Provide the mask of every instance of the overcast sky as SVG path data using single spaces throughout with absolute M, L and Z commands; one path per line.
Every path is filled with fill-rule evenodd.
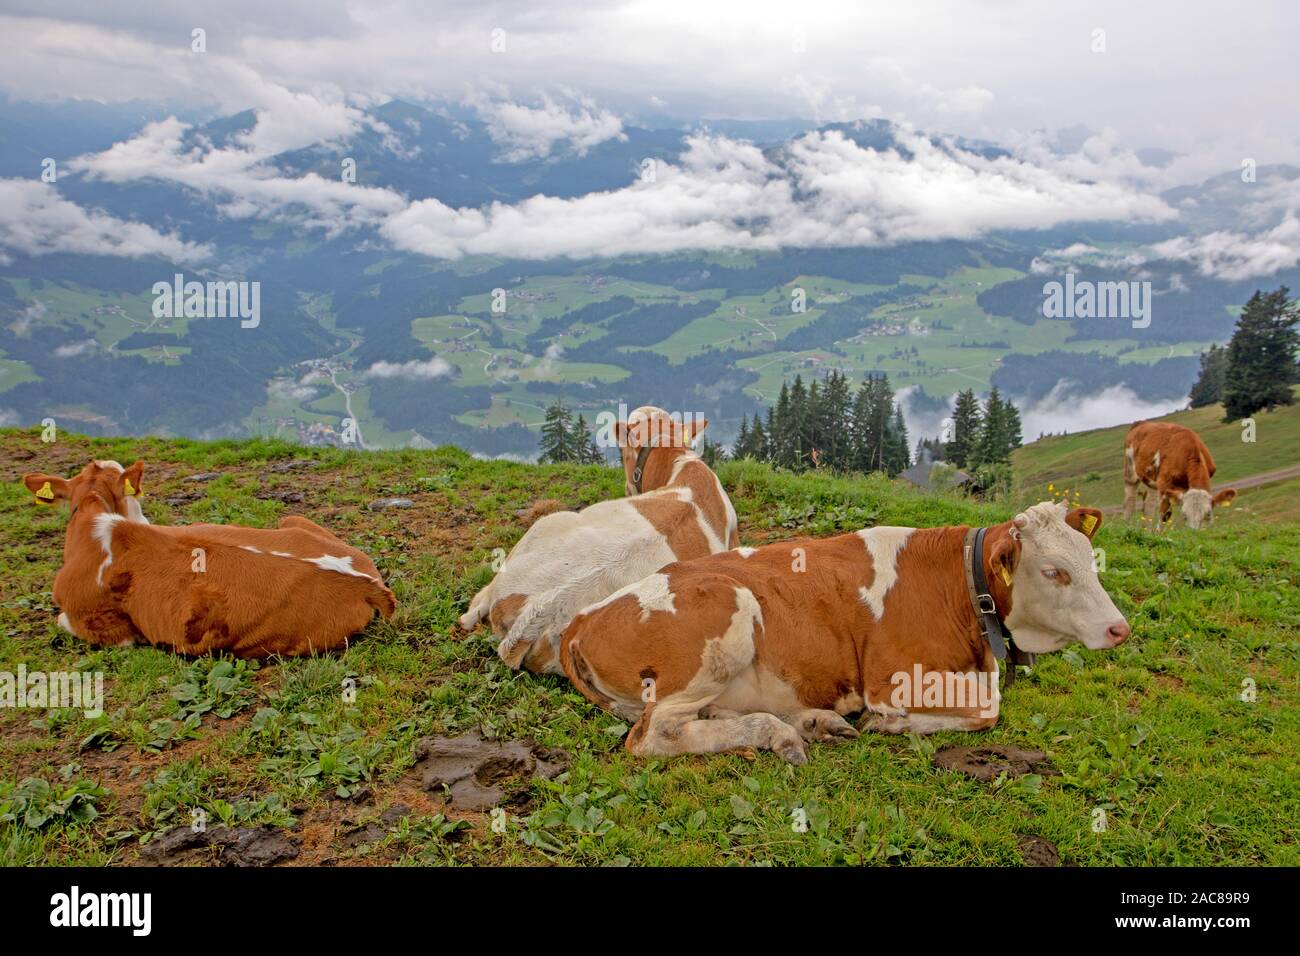
M 581 255 L 693 248 L 875 243 L 974 236 L 995 229 L 1044 227 L 1071 220 L 1164 221 L 1178 215 L 1154 196 L 1162 189 L 1255 162 L 1300 164 L 1300 129 L 1295 125 L 1300 59 L 1294 53 L 1300 5 L 1284 3 L 1124 2 L 718 0 L 591 0 L 464 2 L 304 0 L 197 2 L 0 0 L 0 91 L 20 99 L 160 100 L 223 114 L 255 108 L 257 127 L 231 147 L 196 153 L 182 145 L 185 124 L 169 120 L 72 167 L 74 173 L 108 180 L 169 179 L 211 196 L 226 216 L 278 216 L 290 204 L 309 205 L 317 215 L 308 225 L 332 233 L 373 224 L 396 247 L 444 258 L 479 252 L 514 255 Z M 361 110 L 388 97 L 463 102 L 484 117 L 507 162 L 596 145 L 646 117 L 847 120 L 882 117 L 915 129 L 987 138 L 1015 150 L 1016 162 L 993 164 L 926 151 L 917 137 L 918 163 L 859 149 L 841 139 L 808 137 L 780 170 L 740 142 L 701 138 L 652 191 L 635 182 L 611 193 L 469 210 L 314 178 L 285 179 L 264 164 L 280 151 L 340 139 L 371 123 Z M 14 180 L 0 199 L 0 237 L 27 251 L 73 248 L 62 236 L 68 227 L 91 247 L 113 224 Z M 1277 231 L 1222 234 L 1216 242 L 1168 246 L 1165 254 L 1223 271 L 1300 258 L 1294 187 L 1269 202 L 1289 215 Z M 141 233 L 118 245 L 202 257 L 182 236 Z M 1063 156 L 1049 131 L 1083 125 L 1093 133 Z M 1148 146 L 1172 150 L 1179 158 L 1160 170 L 1137 160 L 1135 152 Z M 1222 258 L 1249 235 L 1262 244 L 1245 265 Z M 205 30 L 206 53 L 191 50 L 194 29 Z
M 2 0 L 6 54 L 0 61 L 0 88 L 18 97 L 172 98 L 213 105 L 223 111 L 266 105 L 273 85 L 330 99 L 363 96 L 534 98 L 542 93 L 577 93 L 623 116 L 850 119 L 883 116 L 929 128 L 1006 140 L 1036 129 L 1075 126 L 1114 130 L 1124 144 L 1268 162 L 1300 160 L 1300 130 L 1295 126 L 1300 60 L 1294 53 L 1300 7 L 1288 2 L 1046 2 L 995 0 L 821 2 L 817 0 L 559 0 L 555 2 L 349 2 L 345 0 L 227 0 L 208 2 Z M 208 63 L 189 53 L 194 27 L 207 30 Z M 504 30 L 505 52 L 492 53 L 492 30 Z M 1093 52 L 1096 29 L 1104 30 L 1105 52 Z

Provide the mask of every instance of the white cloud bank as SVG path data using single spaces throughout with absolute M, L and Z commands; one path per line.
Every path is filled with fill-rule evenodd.
M 1016 399 L 1015 404 L 1021 409 L 1022 435 L 1026 442 L 1035 440 L 1040 434 L 1073 433 L 1163 416 L 1186 406 L 1187 396 L 1151 401 L 1140 399 L 1128 385 L 1116 385 L 1097 392 L 1087 392 L 1076 382 L 1062 381 L 1038 402 L 1026 406 Z
M 1047 228 L 1068 221 L 1160 221 L 1176 215 L 1162 200 L 1119 184 L 1076 180 L 1012 157 L 990 159 L 946 145 L 936 146 L 920 134 L 900 133 L 910 159 L 896 151 L 861 148 L 838 132 L 815 132 L 796 139 L 775 162 L 752 144 L 718 136 L 694 135 L 679 165 L 658 163 L 651 180 L 642 177 L 624 188 L 564 199 L 539 195 L 515 204 L 494 203 L 482 209 L 454 209 L 433 198 L 415 202 L 383 223 L 382 232 L 396 248 L 451 260 L 469 254 L 488 254 L 530 259 L 660 253 L 708 249 L 774 250 L 782 247 L 869 246 L 942 239 L 972 239 L 994 230 Z
M 1280 270 L 1293 268 L 1300 263 L 1300 220 L 1289 210 L 1284 219 L 1272 229 L 1253 235 L 1249 235 L 1228 231 L 1218 231 L 1198 236 L 1177 237 L 1154 245 L 1152 250 L 1163 258 L 1192 263 L 1202 275 L 1228 280 L 1242 280 L 1270 275 Z
M 13 254 L 36 255 L 63 253 L 133 257 L 160 256 L 177 263 L 195 263 L 209 256 L 209 247 L 188 242 L 171 233 L 162 233 L 145 224 L 121 220 L 100 210 L 84 208 L 62 197 L 53 185 L 31 180 L 2 179 L 0 183 L 0 261 L 9 261 Z
M 218 148 L 206 141 L 196 142 L 184 139 L 189 127 L 174 117 L 147 125 L 139 134 L 100 153 L 77 158 L 68 164 L 69 168 L 90 178 L 116 183 L 145 180 L 170 182 L 217 199 L 219 212 L 235 219 L 255 217 L 275 220 L 291 216 L 303 227 L 320 229 L 333 236 L 350 227 L 375 224 L 406 206 L 406 200 L 394 191 L 324 178 L 312 172 L 300 177 L 284 177 L 267 163 L 285 137 L 280 133 L 260 133 L 267 124 L 275 125 L 274 113 L 259 113 L 255 127 L 244 135 L 241 145 Z M 278 146 L 260 145 L 269 140 Z
M 478 107 L 478 112 L 487 124 L 489 133 L 494 141 L 503 147 L 502 161 L 515 162 L 547 157 L 559 143 L 565 143 L 581 157 L 593 147 L 609 140 L 627 140 L 621 121 L 614 113 L 600 108 L 591 100 L 583 100 L 572 110 L 544 95 L 540 106 L 534 107 L 507 101 L 486 102 Z

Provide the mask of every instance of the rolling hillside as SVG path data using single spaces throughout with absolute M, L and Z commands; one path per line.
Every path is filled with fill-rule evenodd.
M 1300 524 L 1278 524 L 1265 535 L 1240 512 L 1198 534 L 1179 527 L 1160 537 L 1107 520 L 1097 535 L 1109 558 L 1102 581 L 1134 628 L 1134 638 L 1111 653 L 1077 648 L 1045 656 L 1006 693 L 1000 724 L 984 735 L 943 733 L 927 738 L 870 735 L 837 746 L 815 745 L 808 765 L 794 769 L 768 753 L 641 761 L 624 752 L 625 723 L 589 705 L 564 679 L 507 671 L 482 629 L 466 635 L 455 624 L 468 599 L 488 578 L 492 548 L 510 548 L 526 530 L 516 511 L 543 496 L 577 507 L 622 493 L 618 469 L 476 460 L 456 448 L 378 452 L 302 449 L 287 443 L 62 437 L 46 446 L 35 431 L 2 430 L 0 445 L 0 671 L 103 671 L 106 691 L 103 716 L 0 708 L 0 864 L 216 863 L 221 847 L 186 844 L 196 810 L 230 827 L 254 831 L 290 865 L 479 864 L 1021 864 L 1026 835 L 1053 843 L 1067 865 L 1297 864 L 1295 757 L 1300 747 L 1297 572 Z M 50 588 L 61 561 L 66 511 L 40 507 L 16 479 L 31 470 L 70 474 L 90 458 L 146 459 L 144 510 L 157 523 L 226 522 L 267 527 L 289 512 L 308 515 L 372 555 L 400 603 L 392 621 L 375 621 L 340 655 L 256 663 L 183 659 L 153 648 L 93 649 L 57 629 Z M 922 494 L 888 478 L 781 474 L 754 462 L 726 462 L 719 471 L 747 545 L 880 525 L 929 526 L 1006 520 L 1011 507 Z M 421 737 L 477 732 L 507 741 L 530 737 L 569 755 L 569 770 L 552 780 L 510 781 L 505 832 L 495 832 L 487 812 L 449 805 L 440 789 L 427 791 L 414 764 Z M 996 745 L 1042 748 L 1059 773 L 979 783 L 931 765 L 936 747 Z M 405 510 L 372 510 L 369 503 L 394 494 L 411 500 Z M 1257 683 L 1257 701 L 1239 698 L 1246 677 Z M 796 808 L 808 816 L 806 833 L 790 827 Z M 1092 827 L 1099 806 L 1110 821 L 1103 833 Z M 355 701 L 338 692 L 346 679 L 355 681 Z
M 1017 450 L 1011 457 L 1016 477 L 1016 501 L 1038 500 L 1047 496 L 1048 483 L 1057 490 L 1079 491 L 1084 503 L 1100 507 L 1123 504 L 1123 441 L 1130 425 L 1120 426 L 1042 439 Z M 1300 404 L 1256 415 L 1256 442 L 1243 442 L 1243 429 L 1239 422 L 1222 422 L 1222 405 L 1175 413 L 1158 420 L 1180 424 L 1193 429 L 1204 439 L 1216 462 L 1215 487 L 1226 486 L 1237 480 L 1300 464 Z M 1244 489 L 1232 507 L 1246 509 L 1271 520 L 1300 520 L 1300 478 Z

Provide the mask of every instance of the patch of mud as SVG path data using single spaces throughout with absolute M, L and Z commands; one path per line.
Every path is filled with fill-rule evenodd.
M 425 737 L 416 744 L 414 773 L 420 776 L 423 790 L 446 794 L 448 805 L 467 810 L 487 810 L 522 791 L 533 778 L 550 780 L 568 768 L 570 758 L 567 752 L 559 748 L 543 748 L 530 739 L 506 742 L 485 740 L 477 731 L 457 737 Z
M 977 747 L 953 746 L 938 751 L 933 755 L 932 765 L 938 769 L 958 771 L 978 780 L 990 782 L 1004 774 L 1010 779 L 1033 773 L 1044 775 L 1059 775 L 1044 753 L 1037 750 L 1027 750 L 1011 746 L 991 746 Z
M 300 491 L 288 490 L 284 491 L 263 491 L 256 494 L 255 497 L 261 500 L 268 500 L 277 501 L 283 503 L 302 503 L 305 499 L 304 493 Z
M 1017 843 L 1022 859 L 1027 867 L 1059 867 L 1061 864 L 1059 851 L 1054 844 L 1036 835 L 1016 833 Z
M 205 497 L 204 493 L 200 491 L 179 491 L 164 498 L 164 502 L 170 506 L 175 507 L 195 502 Z
M 294 459 L 292 460 L 272 463 L 266 469 L 268 473 L 284 473 L 319 467 L 320 463 L 311 459 Z
M 192 861 L 197 853 L 215 851 L 217 864 L 229 866 L 246 867 L 271 866 L 298 857 L 299 845 L 297 840 L 272 827 L 245 828 L 213 827 L 195 833 L 191 827 L 182 825 L 174 828 L 152 841 L 140 851 L 140 861 L 147 865 L 169 866 Z
M 387 809 L 377 821 L 372 821 L 345 831 L 336 842 L 345 849 L 354 849 L 362 845 L 377 842 L 383 839 L 391 828 L 412 812 L 409 806 L 398 804 Z

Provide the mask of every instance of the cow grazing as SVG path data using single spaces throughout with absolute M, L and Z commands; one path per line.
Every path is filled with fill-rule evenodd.
M 739 543 L 734 509 L 715 474 L 690 447 L 708 423 L 701 419 L 682 424 L 657 407 L 643 405 L 615 426 L 626 475 L 627 498 L 596 503 L 580 512 L 564 511 L 547 515 L 536 521 L 510 552 L 494 579 L 475 596 L 459 624 L 467 631 L 486 619 L 498 641 L 498 656 L 512 668 L 523 667 L 535 673 L 561 673 L 557 639 L 576 612 L 669 563 L 722 551 Z
M 163 528 L 146 523 L 135 499 L 142 486 L 143 461 L 124 469 L 116 463 L 93 461 L 71 480 L 43 474 L 26 474 L 23 484 L 46 506 L 66 501 L 72 510 L 65 540 L 64 564 L 54 580 L 53 597 L 61 609 L 59 625 L 92 644 L 103 646 L 150 643 L 192 656 L 218 650 L 242 657 L 303 654 L 336 649 L 368 624 L 377 609 L 386 619 L 395 611 L 395 600 L 368 557 L 304 517 L 285 517 L 277 530 L 203 524 Z
M 1130 521 L 1139 491 L 1143 498 L 1143 512 L 1159 528 L 1171 519 L 1173 502 L 1179 502 L 1188 527 L 1198 529 L 1212 521 L 1213 508 L 1231 501 L 1236 495 L 1235 489 L 1229 488 L 1212 493 L 1211 483 L 1216 467 L 1208 448 L 1194 431 L 1181 425 L 1159 422 L 1140 422 L 1133 425 L 1126 435 L 1124 449 L 1124 477 L 1125 487 L 1124 518 Z M 1156 491 L 1156 497 L 1149 496 L 1149 488 Z
M 1020 651 L 1047 653 L 1077 641 L 1094 650 L 1117 646 L 1130 636 L 1130 627 L 1105 592 L 1092 565 L 1091 537 L 1101 524 L 1101 512 L 1044 502 L 982 533 L 961 526 L 926 529 L 879 527 L 820 540 L 799 540 L 736 550 L 667 566 L 579 613 L 560 638 L 562 668 L 590 701 L 631 722 L 626 747 L 635 754 L 660 756 L 768 748 L 794 764 L 806 761 L 805 740 L 832 741 L 859 735 L 843 717 L 864 710 L 866 729 L 895 733 L 985 729 L 996 723 L 999 711 L 998 662 L 1003 623 Z

